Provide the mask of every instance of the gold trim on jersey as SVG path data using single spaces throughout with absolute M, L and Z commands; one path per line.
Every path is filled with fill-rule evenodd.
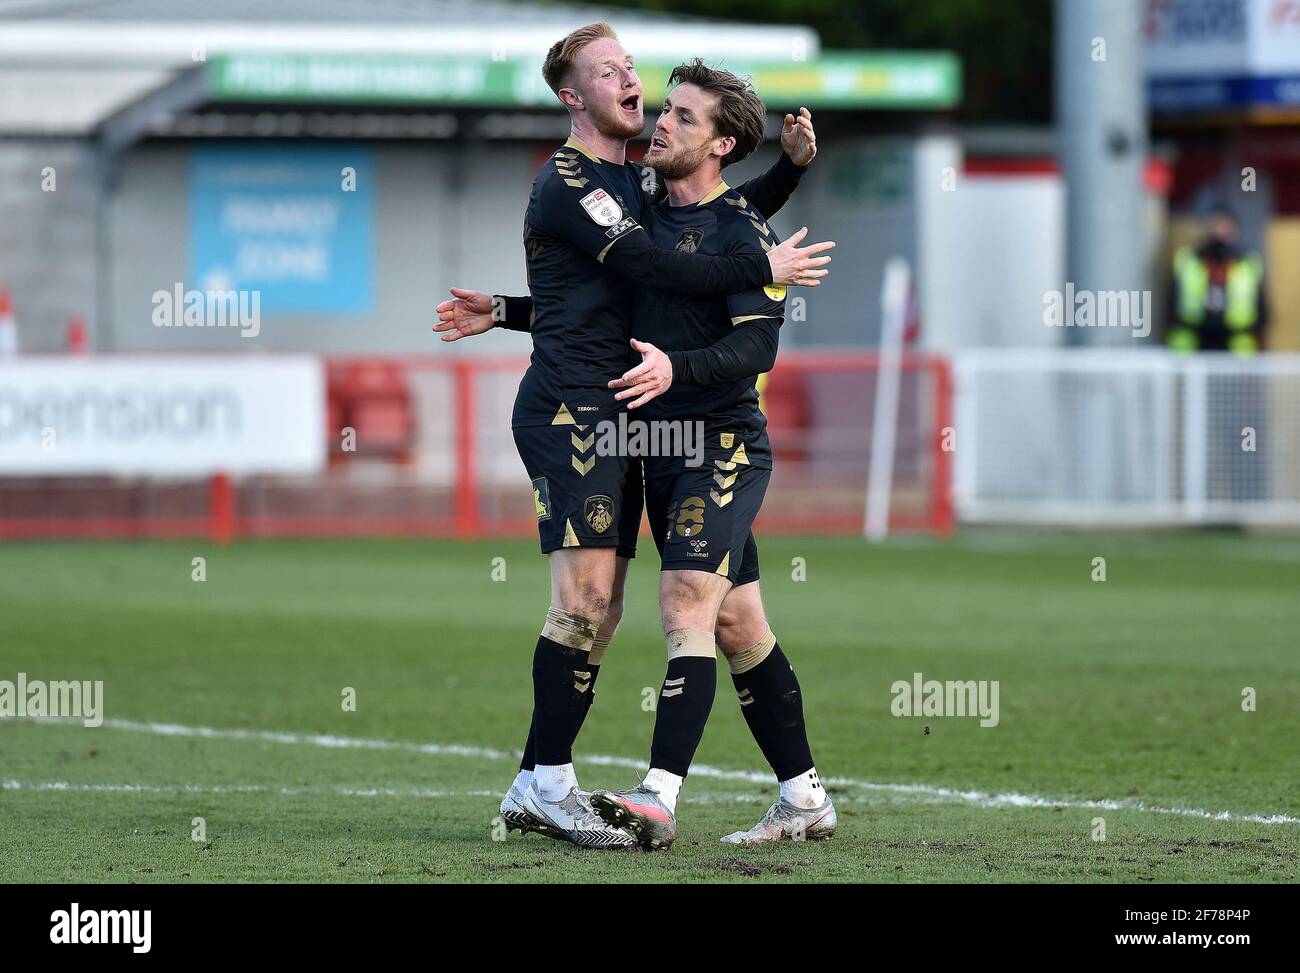
M 729 198 L 725 202 L 738 208 L 741 214 L 748 218 L 754 228 L 758 231 L 765 250 L 772 249 L 764 239 L 772 235 L 771 230 L 758 212 L 750 209 L 747 201 L 741 196 L 737 201 Z
M 597 165 L 603 161 L 586 146 L 571 135 L 564 144 L 565 147 L 573 149 L 585 156 Z
M 767 318 L 774 318 L 777 316 L 769 315 L 753 314 L 755 315 L 745 315 L 733 317 L 731 319 L 732 325 L 735 326 L 751 320 Z
M 730 188 L 726 182 L 722 181 L 718 186 L 703 197 L 696 205 L 701 206 L 708 204 L 726 193 Z
M 551 425 L 576 425 L 575 420 L 565 404 L 561 403 L 554 418 L 553 419 Z
M 597 255 L 597 261 L 602 264 L 609 250 L 620 240 L 626 237 L 628 235 L 626 232 L 621 234 L 604 247 L 601 252 Z M 643 229 L 639 225 L 636 229 Z

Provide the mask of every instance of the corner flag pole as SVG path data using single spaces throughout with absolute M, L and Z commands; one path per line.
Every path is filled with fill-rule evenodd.
M 864 534 L 870 541 L 877 542 L 887 537 L 894 460 L 902 360 L 902 348 L 910 283 L 910 268 L 905 258 L 894 256 L 886 262 L 881 295 L 882 321 L 879 363 L 877 374 L 873 415 L 869 471 L 864 522 Z

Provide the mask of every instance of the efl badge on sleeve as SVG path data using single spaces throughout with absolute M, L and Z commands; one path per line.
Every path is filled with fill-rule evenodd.
M 622 209 L 614 199 L 603 189 L 596 189 L 581 198 L 580 202 L 593 221 L 602 226 L 611 227 L 618 223 L 622 218 Z

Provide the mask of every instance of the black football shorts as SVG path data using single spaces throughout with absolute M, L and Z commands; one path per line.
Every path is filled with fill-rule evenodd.
M 639 458 L 596 455 L 594 426 L 557 425 L 514 428 L 516 446 L 530 478 L 533 501 L 543 554 L 569 547 L 616 547 L 618 556 L 634 558 L 643 507 L 642 465 Z
M 711 462 L 699 467 L 663 472 L 661 463 L 646 467 L 645 503 L 654 540 L 661 556 L 662 570 L 701 570 L 728 577 L 736 587 L 759 579 L 758 551 L 751 528 L 762 504 L 772 471 L 732 463 L 730 469 L 721 469 Z

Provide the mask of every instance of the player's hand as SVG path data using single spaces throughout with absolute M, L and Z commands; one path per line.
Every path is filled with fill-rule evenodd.
M 668 390 L 673 380 L 672 365 L 666 354 L 652 344 L 632 338 L 631 346 L 642 355 L 642 362 L 619 378 L 608 383 L 608 388 L 624 390 L 614 395 L 617 401 L 638 397 L 627 405 L 629 410 L 637 408 Z
M 807 166 L 815 156 L 817 151 L 816 147 L 815 132 L 812 124 L 811 115 L 807 108 L 801 107 L 798 116 L 789 113 L 785 116 L 781 139 L 782 146 L 786 154 L 795 165 L 802 167 Z
M 834 242 L 821 242 L 800 249 L 799 245 L 808 233 L 807 227 L 803 227 L 784 242 L 767 253 L 773 276 L 772 283 L 780 285 L 809 286 L 818 286 L 820 279 L 829 272 L 823 268 L 831 261 L 831 256 L 816 256 L 837 246 Z
M 494 326 L 493 314 L 494 304 L 492 296 L 487 293 L 452 287 L 450 291 L 454 299 L 441 302 L 436 309 L 440 321 L 433 326 L 433 331 L 442 334 L 442 340 L 448 342 L 487 332 Z

